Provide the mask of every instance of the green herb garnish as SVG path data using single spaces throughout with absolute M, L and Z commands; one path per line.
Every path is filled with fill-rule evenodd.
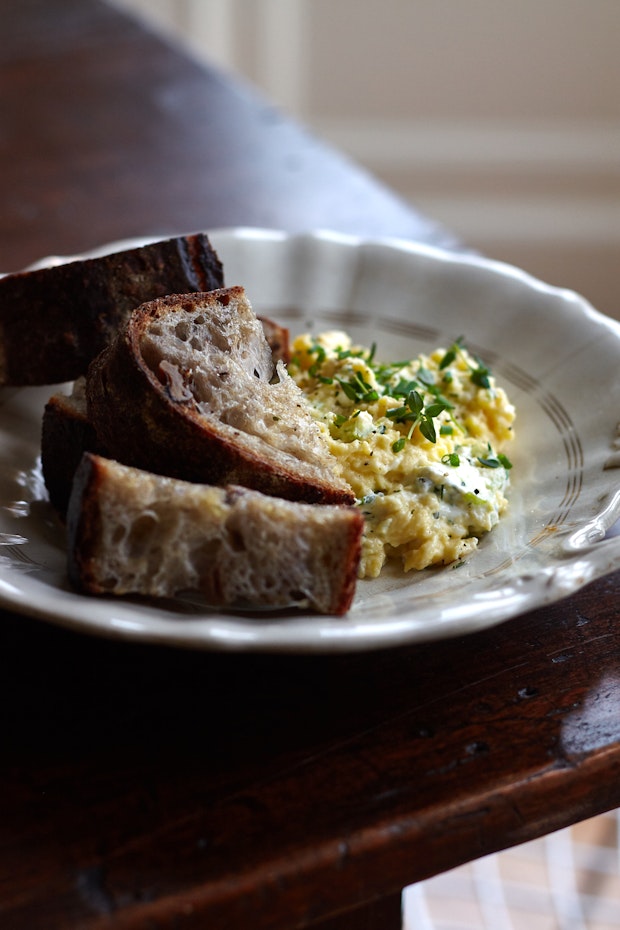
M 512 469 L 512 464 L 507 457 L 503 453 L 495 454 L 488 443 L 488 450 L 486 455 L 477 457 L 479 462 L 486 467 L 494 468 L 503 467 L 507 470 Z
M 491 387 L 490 381 L 491 371 L 479 357 L 473 356 L 476 364 L 473 367 L 466 358 L 465 360 L 471 372 L 470 377 L 472 382 L 480 387 L 488 389 Z M 464 339 L 461 335 L 448 349 L 439 363 L 439 369 L 442 371 L 454 362 L 458 356 L 464 358 L 463 354 L 466 349 Z
M 433 419 L 447 409 L 446 404 L 437 401 L 425 406 L 423 397 L 417 390 L 413 390 L 408 393 L 406 404 L 386 411 L 386 416 L 398 423 L 406 423 L 410 424 L 406 439 L 411 439 L 415 429 L 419 426 L 420 431 L 425 438 L 432 443 L 436 443 L 436 433 Z M 398 439 L 399 448 L 397 452 L 401 450 L 405 442 L 401 446 Z
M 490 388 L 490 371 L 480 359 L 476 358 L 477 366 L 474 370 L 472 368 L 471 379 L 473 383 L 480 387 L 488 389 Z
M 439 363 L 439 369 L 443 370 L 453 363 L 456 359 L 457 355 L 464 349 L 464 340 L 462 336 L 459 336 L 446 352 Z
M 378 391 L 370 384 L 364 380 L 359 372 L 356 372 L 353 377 L 347 381 L 337 378 L 336 380 L 348 399 L 353 401 L 369 403 L 377 400 L 379 396 Z

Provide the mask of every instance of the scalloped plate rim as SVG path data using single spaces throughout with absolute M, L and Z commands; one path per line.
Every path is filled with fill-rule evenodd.
M 143 602 L 89 599 L 59 585 L 51 601 L 35 596 L 18 578 L 28 578 L 28 571 L 17 572 L 0 563 L 0 605 L 59 625 L 95 635 L 201 649 L 222 650 L 308 652 L 360 651 L 439 639 L 495 626 L 526 611 L 564 598 L 596 578 L 620 568 L 620 538 L 601 538 L 620 515 L 620 483 L 610 479 L 606 498 L 588 520 L 562 532 L 562 559 L 531 573 L 525 571 L 509 576 L 500 598 L 495 587 L 475 589 L 472 599 L 446 605 L 434 622 L 426 616 L 416 619 L 407 605 L 407 593 L 395 607 L 367 609 L 365 615 L 354 608 L 347 617 L 334 619 L 301 612 L 269 619 L 259 612 L 247 614 L 213 611 L 192 617 Z M 235 227 L 206 230 L 218 251 L 255 243 L 285 247 L 295 244 L 308 248 L 384 251 L 454 268 L 467 269 L 503 281 L 510 280 L 530 294 L 537 293 L 571 307 L 580 321 L 603 327 L 617 342 L 617 355 L 620 360 L 620 324 L 600 313 L 575 291 L 546 284 L 520 268 L 468 252 L 462 253 L 392 237 L 366 238 L 324 230 L 295 233 L 265 228 Z M 70 256 L 50 256 L 28 266 L 34 268 L 130 248 L 166 236 L 160 235 L 119 240 L 82 254 Z

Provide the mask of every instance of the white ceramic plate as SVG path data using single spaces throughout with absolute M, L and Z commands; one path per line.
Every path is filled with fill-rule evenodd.
M 513 464 L 510 512 L 463 566 L 404 575 L 395 568 L 378 580 L 360 581 L 353 606 L 347 617 L 334 619 L 303 612 L 280 614 L 214 612 L 191 598 L 164 605 L 137 600 L 88 599 L 73 592 L 66 581 L 63 531 L 49 509 L 37 464 L 41 416 L 50 388 L 0 390 L 0 605 L 89 633 L 196 648 L 321 652 L 369 649 L 462 634 L 505 621 L 522 612 L 562 598 L 599 576 L 620 568 L 620 537 L 607 532 L 620 516 L 620 325 L 596 312 L 577 294 L 548 286 L 511 267 L 469 256 L 463 257 L 400 241 L 362 241 L 327 233 L 294 236 L 272 231 L 241 229 L 212 232 L 211 237 L 224 263 L 227 284 L 244 284 L 255 309 L 289 326 L 292 332 L 339 326 L 364 344 L 378 343 L 377 356 L 389 361 L 447 344 L 463 334 L 469 347 L 485 359 L 518 407 L 517 439 L 510 454 Z

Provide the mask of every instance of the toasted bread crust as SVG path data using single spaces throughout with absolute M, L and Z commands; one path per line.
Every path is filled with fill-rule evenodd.
M 0 279 L 0 385 L 32 385 L 70 381 L 85 373 L 89 363 L 110 341 L 135 307 L 146 301 L 166 294 L 208 290 L 223 286 L 222 266 L 206 235 L 197 234 L 178 237 L 101 257 L 74 261 L 52 267 L 11 274 Z
M 83 375 L 75 381 L 70 395 L 60 391 L 52 395 L 45 407 L 42 422 L 41 449 L 41 462 L 42 472 L 50 501 L 61 518 L 65 519 L 74 474 L 85 451 L 94 452 L 105 455 L 106 451 L 99 442 L 95 430 L 88 417 L 85 390 L 85 379 Z M 275 361 L 280 359 L 286 363 L 290 358 L 288 329 L 268 318 L 260 317 L 260 321 Z
M 87 379 L 88 416 L 96 429 L 99 445 L 111 456 L 127 464 L 185 480 L 211 484 L 239 484 L 267 494 L 314 503 L 354 503 L 354 495 L 348 485 L 334 474 L 332 460 L 307 411 L 287 408 L 282 418 L 280 409 L 268 407 L 278 388 L 270 389 L 271 357 L 264 335 L 251 327 L 256 320 L 240 286 L 200 294 L 171 296 L 146 303 L 134 312 L 124 329 L 90 366 Z M 229 355 L 247 350 L 249 331 L 257 360 L 254 380 L 246 371 L 241 378 L 237 367 L 235 377 L 239 377 L 237 405 L 256 411 L 257 418 L 272 418 L 274 440 L 258 436 L 225 422 L 223 416 L 205 413 L 186 386 L 192 372 L 175 371 L 175 378 L 164 378 L 161 368 L 146 361 L 143 350 L 147 335 L 162 322 L 182 317 L 225 317 L 229 328 L 235 325 L 238 315 L 239 332 L 234 334 L 241 348 L 216 354 L 224 368 Z M 278 436 L 289 426 L 289 417 L 299 424 L 300 435 L 294 436 L 296 427 L 287 431 L 295 454 L 276 448 Z M 214 380 L 231 376 L 230 371 L 214 372 Z M 313 439 L 304 445 L 302 431 Z
M 239 486 L 209 487 L 156 475 L 87 453 L 77 470 L 68 512 L 68 569 L 71 582 L 79 590 L 89 594 L 121 596 L 131 594 L 170 598 L 184 590 L 200 591 L 212 606 L 247 606 L 277 608 L 302 605 L 326 614 L 343 615 L 350 607 L 355 590 L 364 521 L 359 509 L 335 505 L 319 506 L 273 498 Z
M 67 508 L 68 537 L 67 550 L 67 570 L 70 581 L 76 589 L 85 593 L 102 593 L 102 586 L 95 581 L 95 553 L 100 552 L 99 541 L 102 535 L 100 491 L 105 479 L 105 471 L 101 466 L 105 460 L 89 452 L 85 452 L 75 472 Z
M 95 431 L 87 416 L 86 401 L 83 391 L 83 379 L 76 383 L 73 394 L 68 396 L 61 393 L 52 395 L 45 407 L 42 421 L 41 442 L 41 467 L 43 477 L 51 503 L 61 517 L 65 516 L 70 494 L 74 474 L 85 450 L 95 452 L 100 451 Z

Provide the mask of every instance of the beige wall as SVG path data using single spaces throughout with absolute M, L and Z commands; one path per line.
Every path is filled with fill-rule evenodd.
M 372 170 L 414 204 L 455 230 L 471 245 L 496 258 L 514 262 L 549 281 L 581 291 L 599 308 L 620 319 L 620 0 L 262 0 L 116 0 L 187 41 L 194 52 L 251 80 L 276 102 Z

